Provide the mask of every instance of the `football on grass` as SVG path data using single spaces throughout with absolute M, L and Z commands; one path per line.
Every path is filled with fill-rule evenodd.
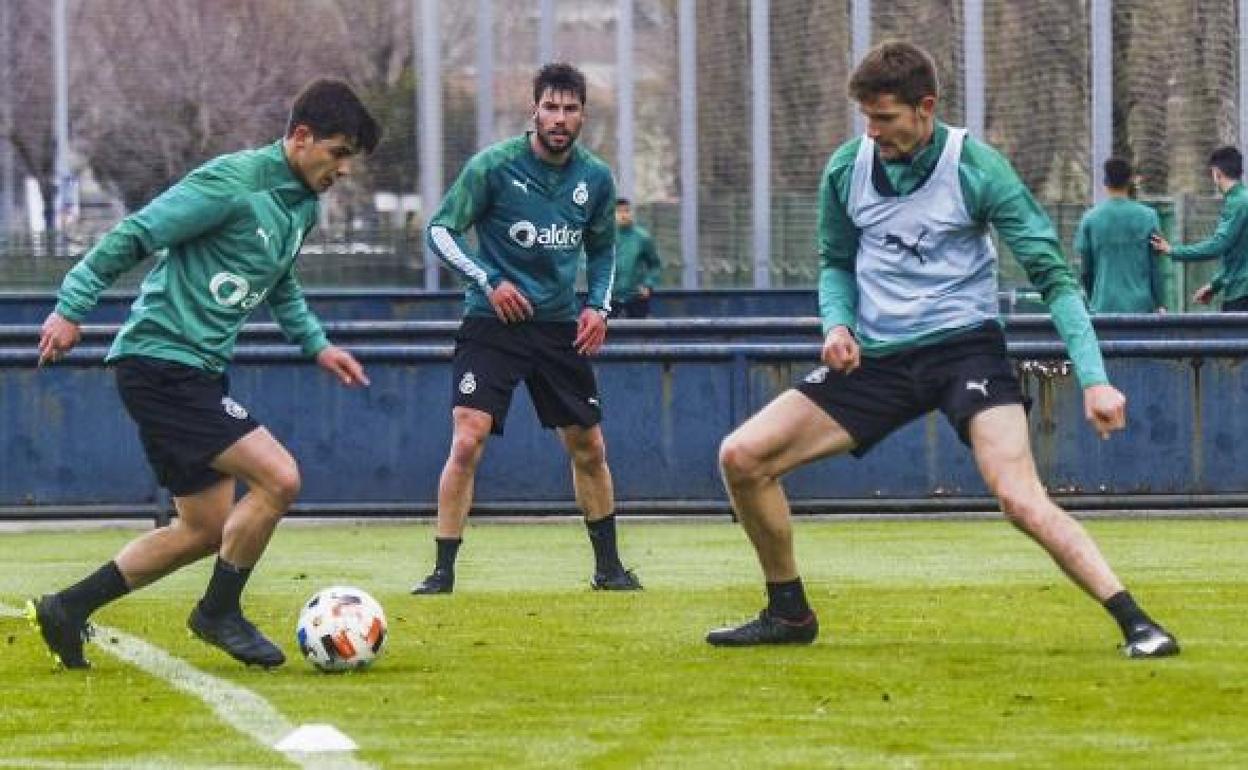
M 332 586 L 316 593 L 304 605 L 298 621 L 296 633 L 300 651 L 311 664 L 322 671 L 344 671 L 364 668 L 372 664 L 383 650 L 387 635 L 387 624 L 383 610 L 377 601 L 365 591 L 351 586 Z

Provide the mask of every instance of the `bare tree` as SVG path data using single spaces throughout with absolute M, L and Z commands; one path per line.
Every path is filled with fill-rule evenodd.
M 831 153 L 850 133 L 848 98 L 846 92 L 848 69 L 849 24 L 845 6 L 822 3 L 780 2 L 773 4 L 771 14 L 771 65 L 773 156 L 773 183 L 777 192 L 815 193 L 826 161 Z
M 56 227 L 54 207 L 56 190 L 53 121 L 52 44 L 52 5 L 45 0 L 9 0 L 11 19 L 10 39 L 11 49 L 11 68 L 8 74 L 14 111 L 12 123 L 4 128 L 23 170 L 37 181 L 44 203 L 45 225 L 50 232 Z
M 992 3 L 986 10 L 985 27 L 993 32 L 986 42 L 988 108 L 986 130 L 991 141 L 1009 157 L 1027 186 L 1046 201 L 1081 201 L 1089 198 L 1089 126 L 1088 25 L 1084 0 L 1036 0 L 1030 3 Z
M 270 141 L 282 133 L 291 97 L 312 75 L 347 75 L 343 64 L 347 27 L 332 4 L 310 0 L 305 4 L 217 0 L 211 4 L 160 0 L 91 0 L 74 30 L 79 112 L 74 133 L 98 180 L 119 194 L 128 208 L 135 209 L 196 165 L 222 152 Z
M 1176 97 L 1170 102 L 1174 133 L 1171 158 L 1173 173 L 1172 189 L 1179 190 L 1208 189 L 1205 162 L 1210 152 L 1219 145 L 1235 143 L 1236 137 L 1236 54 L 1237 34 L 1235 4 L 1211 0 L 1190 0 L 1178 9 L 1174 36 L 1185 43 L 1178 49 L 1179 59 Z

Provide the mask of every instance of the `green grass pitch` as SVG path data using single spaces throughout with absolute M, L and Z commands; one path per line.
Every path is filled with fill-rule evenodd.
M 1107 615 L 1069 584 L 1036 546 L 1001 521 L 796 522 L 799 560 L 824 632 L 812 647 L 730 650 L 709 648 L 701 639 L 708 627 L 752 616 L 763 604 L 757 567 L 742 531 L 723 520 L 703 525 L 622 521 L 622 552 L 647 585 L 639 594 L 601 594 L 588 590 L 590 551 L 580 524 L 476 525 L 468 530 L 452 597 L 411 597 L 406 591 L 431 566 L 431 529 L 426 525 L 282 526 L 244 598 L 254 621 L 278 640 L 293 660 L 277 671 L 247 670 L 186 635 L 183 620 L 208 577 L 206 561 L 100 611 L 96 621 L 155 644 L 199 669 L 257 692 L 292 723 L 331 723 L 359 743 L 358 760 L 380 768 L 1215 768 L 1242 767 L 1248 754 L 1248 676 L 1244 619 L 1248 614 L 1248 521 L 1090 521 L 1087 525 L 1144 607 L 1177 633 L 1185 650 L 1176 660 L 1126 661 L 1117 654 L 1118 632 Z M 218 719 L 206 704 L 90 645 L 91 672 L 56 672 L 24 620 L 0 616 L 0 768 L 272 768 L 296 766 Z M 390 620 L 390 644 L 375 669 L 361 674 L 321 675 L 296 657 L 292 629 L 301 603 L 315 590 L 339 582 L 360 585 L 382 601 Z M 11 607 L 93 569 L 136 533 L 130 530 L 0 533 L 0 603 Z

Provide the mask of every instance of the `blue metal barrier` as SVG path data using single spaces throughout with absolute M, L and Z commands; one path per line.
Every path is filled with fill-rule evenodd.
M 450 320 L 459 318 L 463 310 L 463 292 L 458 290 L 428 291 L 413 289 L 308 289 L 305 293 L 313 310 L 325 321 L 361 321 Z M 665 289 L 654 293 L 651 305 L 653 318 L 701 318 L 814 317 L 818 312 L 815 289 L 707 289 L 699 290 Z M 40 324 L 56 303 L 52 292 L 0 292 L 0 324 Z M 95 323 L 121 323 L 135 297 L 133 292 L 106 292 L 89 320 Z M 1002 312 L 1011 313 L 1027 309 L 1038 309 L 1029 292 L 1002 291 L 999 296 Z M 257 310 L 256 321 L 268 320 L 267 307 L 262 305 Z
M 615 319 L 609 322 L 611 343 L 647 341 L 668 342 L 813 342 L 821 338 L 820 321 L 814 317 L 771 317 L 715 318 Z M 1161 316 L 1152 314 L 1122 314 L 1098 316 L 1092 320 L 1101 340 L 1144 340 L 1147 344 L 1176 339 L 1211 340 L 1240 340 L 1248 337 L 1248 315 L 1228 313 L 1208 313 Z M 460 320 L 339 321 L 324 321 L 325 328 L 332 340 L 343 345 L 451 343 Z M 1055 340 L 1056 331 L 1048 315 L 1012 315 L 1004 318 L 1009 338 L 1015 342 Z M 26 323 L 0 326 L 0 348 L 35 344 L 40 335 L 40 325 Z M 273 344 L 285 341 L 279 327 L 272 322 L 248 323 L 240 337 L 240 344 Z M 84 344 L 108 345 L 119 329 L 119 323 L 91 324 L 82 326 Z
M 1109 339 L 1103 345 L 1112 379 L 1129 397 L 1129 429 L 1104 443 L 1084 423 L 1082 398 L 1064 361 L 1064 349 L 1051 334 L 1011 335 L 1010 347 L 1032 400 L 1033 444 L 1043 477 L 1052 490 L 1079 507 L 1248 505 L 1248 418 L 1247 333 L 1232 338 L 1236 318 L 1210 317 L 1208 327 L 1226 333 L 1222 339 L 1196 335 L 1203 327 L 1176 316 L 1152 326 L 1155 338 Z M 437 480 L 450 441 L 450 327 L 429 329 L 430 344 L 379 343 L 365 327 L 349 345 L 368 368 L 373 384 L 367 390 L 345 390 L 286 345 L 251 343 L 241 345 L 231 375 L 233 395 L 290 447 L 303 469 L 304 485 L 298 513 L 427 514 L 434 510 Z M 596 361 L 605 411 L 604 428 L 621 511 L 678 512 L 727 510 L 716 467 L 717 447 L 723 436 L 815 364 L 819 338 L 809 341 L 690 341 L 681 334 L 708 334 L 703 325 L 662 327 L 642 321 L 651 337 L 615 337 Z M 100 335 L 54 366 L 36 370 L 33 343 L 0 347 L 0 411 L 5 429 L 0 448 L 0 513 L 11 516 L 154 515 L 162 500 L 113 386 L 111 373 L 100 364 L 106 348 Z M 887 439 L 863 460 L 833 459 L 794 472 L 785 485 L 798 509 L 856 511 L 992 508 L 969 453 L 939 415 L 928 416 Z M 569 466 L 553 435 L 541 429 L 525 394 L 517 395 L 503 438 L 491 441 L 479 472 L 477 510 L 543 513 L 573 511 Z

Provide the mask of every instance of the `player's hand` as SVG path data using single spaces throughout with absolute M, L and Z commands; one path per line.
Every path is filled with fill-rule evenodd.
M 337 346 L 331 345 L 319 352 L 316 357 L 317 364 L 334 376 L 345 386 L 350 387 L 370 385 L 370 381 L 361 365 L 351 353 Z
M 651 287 L 642 285 L 638 289 L 638 297 L 641 299 L 647 299 L 651 296 L 652 292 Z
M 1084 393 L 1085 416 L 1102 439 L 1108 439 L 1112 432 L 1124 429 L 1126 424 L 1126 400 L 1124 395 L 1111 385 L 1103 384 L 1085 388 Z
M 1154 250 L 1161 254 L 1170 254 L 1172 247 L 1166 238 L 1159 233 L 1153 233 L 1150 237 L 1150 244 Z
M 821 353 L 821 361 L 831 369 L 849 374 L 860 366 L 860 347 L 850 330 L 846 326 L 842 325 L 833 328 L 825 339 Z
M 57 361 L 65 354 L 69 352 L 81 339 L 81 331 L 78 324 L 54 311 L 47 316 L 42 326 L 41 335 L 38 347 L 39 355 L 38 366 Z
M 596 354 L 605 341 L 607 330 L 607 323 L 604 317 L 595 309 L 587 307 L 582 310 L 578 319 L 577 334 L 573 344 L 579 354 L 588 356 Z
M 489 299 L 499 319 L 505 323 L 512 323 L 527 320 L 533 316 L 533 311 L 530 301 L 509 281 L 503 281 L 489 293 Z
M 1206 284 L 1198 289 L 1193 295 L 1192 299 L 1194 303 L 1205 305 L 1209 304 L 1212 300 L 1214 295 L 1214 291 L 1211 284 Z

